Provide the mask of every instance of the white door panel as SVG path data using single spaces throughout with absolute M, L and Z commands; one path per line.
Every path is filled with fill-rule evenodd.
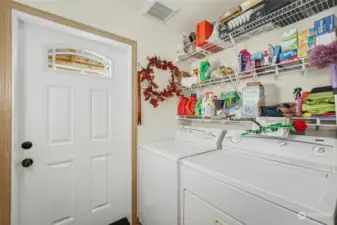
M 34 160 L 34 165 L 24 168 L 18 165 L 18 171 L 20 175 L 20 201 L 19 219 L 20 224 L 35 225 L 45 225 L 49 224 L 62 225 L 68 224 L 73 225 L 107 225 L 123 217 L 131 215 L 131 96 L 131 80 L 129 76 L 129 52 L 126 47 L 107 45 L 77 37 L 33 24 L 26 23 L 21 26 L 19 34 L 25 36 L 19 44 L 20 52 L 19 65 L 24 72 L 19 74 L 20 88 L 20 108 L 22 112 L 19 119 L 20 126 L 19 147 L 23 141 L 29 141 L 33 143 L 32 148 L 27 150 L 19 149 L 23 152 L 24 158 L 30 158 Z M 87 75 L 64 71 L 55 71 L 47 66 L 47 52 L 49 47 L 55 45 L 71 47 L 77 49 L 87 49 L 110 58 L 113 62 L 113 78 L 100 77 L 96 75 Z

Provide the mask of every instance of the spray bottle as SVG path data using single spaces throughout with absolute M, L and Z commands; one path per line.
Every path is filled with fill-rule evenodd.
M 202 106 L 202 100 L 199 96 L 197 103 L 195 105 L 195 116 L 201 116 Z
M 302 117 L 302 106 L 303 100 L 301 95 L 302 89 L 303 88 L 298 87 L 300 88 L 295 88 L 294 93 L 296 95 L 295 99 L 296 105 L 296 117 Z

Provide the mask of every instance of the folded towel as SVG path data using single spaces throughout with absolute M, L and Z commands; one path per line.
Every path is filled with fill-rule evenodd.
M 322 92 L 324 93 L 319 93 L 309 94 L 305 99 L 302 105 L 302 111 L 304 112 L 308 112 L 316 115 L 320 115 L 329 112 L 335 112 L 335 105 L 333 92 Z

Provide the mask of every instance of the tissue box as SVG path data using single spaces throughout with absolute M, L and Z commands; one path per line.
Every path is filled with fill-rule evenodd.
M 242 105 L 243 113 L 243 117 L 252 118 L 257 117 L 261 115 L 261 112 L 260 107 L 264 105 L 264 88 L 261 84 L 260 86 L 250 86 L 243 88 L 243 96 Z
M 298 48 L 298 40 L 296 35 L 296 38 L 287 40 L 282 42 L 281 44 L 282 52 L 284 52 L 294 50 Z
M 289 31 L 283 33 L 282 37 L 282 41 L 285 41 L 293 39 L 297 39 L 298 33 L 297 34 L 297 29 L 293 29 Z

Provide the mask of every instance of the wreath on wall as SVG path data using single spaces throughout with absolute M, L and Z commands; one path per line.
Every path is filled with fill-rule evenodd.
M 140 81 L 145 83 L 145 88 L 143 92 L 144 98 L 145 96 L 145 101 L 149 101 L 153 106 L 155 108 L 159 107 L 159 103 L 164 101 L 174 96 L 182 96 L 182 90 L 179 85 L 178 78 L 179 78 L 180 70 L 170 61 L 162 60 L 158 57 L 155 56 L 151 58 L 147 56 L 148 63 L 147 67 L 143 68 L 139 71 Z M 165 71 L 169 70 L 171 75 L 170 76 L 169 83 L 167 87 L 162 90 L 158 90 L 159 86 L 155 82 L 154 69 L 156 68 Z

